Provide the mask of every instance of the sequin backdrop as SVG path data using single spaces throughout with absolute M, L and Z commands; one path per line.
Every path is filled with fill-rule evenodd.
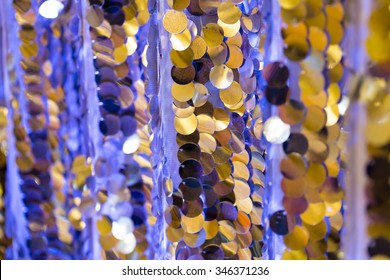
M 342 259 L 390 259 L 390 4 L 389 0 L 41 0 L 8 0 L 0 4 L 0 259 L 175 259 L 179 260 Z

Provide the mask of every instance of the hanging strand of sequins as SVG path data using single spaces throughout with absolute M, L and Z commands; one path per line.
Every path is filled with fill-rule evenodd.
M 12 238 L 12 245 L 6 253 L 8 258 L 17 259 L 29 259 L 29 251 L 27 247 L 28 231 L 27 224 L 27 220 L 24 214 L 18 210 L 23 208 L 22 191 L 19 187 L 20 181 L 16 159 L 16 138 L 14 134 L 15 128 L 20 122 L 20 107 L 19 103 L 20 91 L 19 85 L 21 81 L 17 78 L 17 74 L 20 71 L 18 65 L 14 62 L 19 60 L 19 53 L 14 53 L 10 51 L 15 49 L 19 46 L 19 41 L 16 37 L 16 28 L 14 24 L 14 11 L 12 7 L 12 3 L 2 3 L 1 10 L 3 14 L 1 17 L 4 23 L 4 30 L 9 31 L 2 36 L 3 50 L 7 55 L 3 58 L 6 63 L 6 71 L 2 77 L 4 84 L 4 96 L 8 109 L 7 164 L 5 200 L 7 210 L 5 214 L 5 233 Z
M 326 257 L 324 253 L 337 251 L 339 247 L 338 231 L 334 228 L 331 232 L 332 236 L 326 245 L 327 225 L 328 218 L 339 214 L 342 203 L 343 193 L 338 181 L 339 166 L 337 140 L 339 136 L 339 117 L 337 104 L 340 99 L 340 89 L 338 84 L 343 74 L 341 63 L 342 53 L 338 44 L 342 41 L 343 31 L 341 23 L 343 15 L 343 6 L 339 2 L 327 5 L 321 1 L 288 1 L 280 0 L 281 14 L 284 24 L 282 28 L 282 37 L 284 41 L 284 54 L 288 61 L 288 67 L 281 62 L 274 62 L 266 66 L 263 75 L 266 81 L 265 96 L 270 104 L 278 106 L 278 116 L 269 118 L 264 125 L 264 134 L 267 140 L 275 144 L 283 144 L 283 149 L 286 155 L 281 161 L 280 170 L 283 176 L 281 187 L 284 194 L 283 201 L 284 210 L 275 212 L 270 219 L 270 226 L 276 234 L 282 235 L 287 248 L 283 254 L 283 259 L 321 259 Z M 290 76 L 290 85 L 286 85 Z M 279 129 L 278 133 L 273 129 Z
M 366 125 L 364 129 L 366 137 L 367 148 L 369 159 L 366 168 L 368 180 L 366 188 L 367 202 L 366 209 L 368 217 L 368 226 L 367 231 L 370 239 L 370 243 L 367 249 L 369 258 L 374 259 L 384 259 L 388 260 L 390 257 L 390 218 L 388 214 L 390 206 L 390 171 L 390 73 L 389 69 L 390 57 L 390 39 L 388 35 L 390 31 L 390 11 L 389 9 L 390 1 L 386 0 L 373 1 L 372 8 L 368 23 L 369 29 L 369 34 L 366 40 L 366 50 L 370 63 L 368 69 L 368 76 L 365 77 L 360 88 L 360 101 L 365 105 L 367 120 Z
M 23 70 L 21 85 L 21 90 L 25 93 L 21 97 L 21 118 L 15 127 L 16 145 L 19 153 L 16 160 L 22 180 L 22 189 L 24 193 L 24 201 L 27 211 L 28 226 L 30 235 L 28 242 L 30 249 L 30 255 L 32 259 L 63 258 L 61 252 L 62 242 L 58 240 L 56 220 L 54 214 L 54 206 L 52 198 L 53 188 L 53 183 L 50 176 L 50 172 L 54 155 L 50 153 L 51 145 L 48 134 L 49 126 L 47 96 L 48 84 L 41 65 L 43 52 L 40 46 L 41 32 L 37 32 L 37 26 L 43 23 L 41 18 L 37 17 L 37 2 L 19 1 L 14 0 L 13 4 L 16 14 L 16 19 L 19 25 L 19 36 L 25 39 L 20 42 L 21 63 Z M 24 109 L 28 113 L 24 115 Z
M 13 238 L 7 234 L 6 223 L 9 224 L 6 220 L 8 219 L 5 208 L 6 198 L 6 190 L 5 188 L 7 180 L 7 155 L 8 151 L 7 134 L 7 128 L 9 112 L 7 107 L 9 103 L 7 99 L 6 88 L 8 84 L 6 81 L 8 73 L 7 52 L 8 48 L 7 43 L 7 37 L 4 31 L 7 29 L 5 18 L 2 11 L 5 11 L 4 6 L 0 6 L 0 13 L 1 20 L 0 25 L 0 44 L 1 48 L 0 55 L 0 84 L 3 86 L 0 86 L 0 218 L 0 260 L 4 260 L 6 257 L 6 251 L 10 246 Z M 7 209 L 8 212 L 11 209 Z
M 77 64 L 83 62 L 80 60 L 81 42 L 80 18 L 76 10 L 79 6 L 69 1 L 60 17 L 52 21 L 48 21 L 46 27 L 47 37 L 44 67 L 46 74 L 52 85 L 48 97 L 51 128 L 50 133 L 53 152 L 56 160 L 51 171 L 51 175 L 54 186 L 57 205 L 56 214 L 60 239 L 65 245 L 64 251 L 71 253 L 71 257 L 77 259 L 84 259 L 89 257 L 91 243 L 89 219 L 95 210 L 95 204 L 88 183 L 88 178 L 91 174 L 91 164 L 86 155 L 87 144 L 85 140 L 86 132 L 83 122 L 86 117 L 86 111 L 82 101 L 85 97 L 81 89 L 81 76 L 77 71 Z
M 179 3 L 167 1 L 171 9 L 166 12 L 163 18 L 163 26 L 170 34 L 171 51 L 170 56 L 173 66 L 171 71 L 172 83 L 173 110 L 175 114 L 174 125 L 177 132 L 178 158 L 180 163 L 179 174 L 182 181 L 178 186 L 174 186 L 173 198 L 166 210 L 167 236 L 173 242 L 178 242 L 176 248 L 176 259 L 249 259 L 261 257 L 262 238 L 261 229 L 261 191 L 263 179 L 262 156 L 255 147 L 252 155 L 251 114 L 258 118 L 258 112 L 253 112 L 256 105 L 256 92 L 257 81 L 253 71 L 260 68 L 261 58 L 257 50 L 261 23 L 261 14 L 257 0 L 250 3 L 243 1 L 186 1 Z
M 139 32 L 139 27 L 145 25 L 149 17 L 149 13 L 147 9 L 147 1 L 137 1 L 125 4 L 121 1 L 104 2 L 100 1 L 90 1 L 86 16 L 91 28 L 92 46 L 94 53 L 94 64 L 97 72 L 96 77 L 101 118 L 99 126 L 103 137 L 104 152 L 97 160 L 94 167 L 97 178 L 97 196 L 99 204 L 101 219 L 96 223 L 100 234 L 100 242 L 104 252 L 103 257 L 107 259 L 120 259 L 135 258 L 137 252 L 142 256 L 148 245 L 145 238 L 146 232 L 147 215 L 142 198 L 137 202 L 136 191 L 140 190 L 143 197 L 145 191 L 140 172 L 140 166 L 133 158 L 133 154 L 139 149 L 141 141 L 137 131 L 136 108 L 135 101 L 142 98 L 143 91 L 143 83 L 139 83 L 140 76 L 137 69 L 130 69 L 134 60 L 130 57 L 137 51 L 138 44 L 134 36 Z M 135 197 L 131 196 L 132 191 Z
M 151 143 L 151 136 L 148 126 L 149 122 L 148 107 L 148 100 L 145 89 L 145 79 L 147 63 L 146 57 L 147 37 L 149 26 L 149 22 L 148 1 L 139 1 L 137 5 L 138 9 L 138 14 L 130 20 L 133 24 L 138 23 L 139 28 L 137 33 L 127 38 L 127 40 L 134 40 L 137 35 L 137 44 L 136 51 L 129 57 L 127 62 L 130 70 L 128 76 L 133 85 L 132 89 L 136 92 L 134 100 L 134 117 L 137 123 L 137 130 L 135 134 L 126 140 L 128 145 L 134 145 L 133 149 L 133 153 L 125 152 L 133 156 L 126 167 L 128 172 L 126 177 L 136 179 L 138 182 L 131 187 L 131 202 L 137 213 L 134 217 L 136 227 L 134 233 L 137 239 L 136 252 L 136 259 L 154 259 L 154 253 L 151 248 L 150 244 L 154 242 L 151 234 L 154 229 L 154 218 L 152 212 L 152 201 L 151 194 L 153 187 L 153 172 L 151 160 L 152 152 L 150 147 Z M 134 166 L 138 174 L 134 177 Z

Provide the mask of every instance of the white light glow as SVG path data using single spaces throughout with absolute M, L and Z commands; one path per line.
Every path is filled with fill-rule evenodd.
M 124 254 L 129 254 L 134 251 L 134 250 L 136 246 L 136 239 L 133 233 L 129 233 L 131 234 L 126 235 L 124 239 L 119 242 L 116 246 L 116 249 L 120 252 Z
M 270 143 L 277 144 L 281 144 L 287 140 L 290 134 L 290 125 L 287 124 L 282 121 L 279 117 L 273 116 L 268 119 L 264 124 L 263 133 L 265 137 Z
M 140 145 L 140 140 L 138 135 L 137 134 L 133 134 L 133 135 L 126 139 L 126 141 L 124 142 L 122 150 L 123 150 L 123 153 L 127 154 L 131 154 L 137 151 Z
M 349 106 L 349 100 L 348 96 L 343 96 L 339 104 L 338 103 L 339 112 L 341 116 L 345 116 L 344 115 L 346 112 Z
M 124 240 L 127 235 L 131 233 L 134 229 L 134 225 L 131 219 L 127 217 L 120 217 L 118 220 L 113 222 L 112 229 L 112 233 L 115 238 L 119 240 Z
M 47 0 L 40 5 L 39 9 L 39 13 L 42 17 L 50 19 L 53 19 L 57 18 L 63 9 L 64 7 L 63 3 L 62 3 L 58 0 Z

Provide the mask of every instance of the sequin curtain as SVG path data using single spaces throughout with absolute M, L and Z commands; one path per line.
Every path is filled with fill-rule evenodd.
M 322 0 L 14 0 L 1 2 L 0 173 L 0 257 L 8 259 L 140 259 L 214 260 L 306 259 L 381 259 L 390 257 L 389 202 L 389 60 L 389 0 L 366 1 Z

